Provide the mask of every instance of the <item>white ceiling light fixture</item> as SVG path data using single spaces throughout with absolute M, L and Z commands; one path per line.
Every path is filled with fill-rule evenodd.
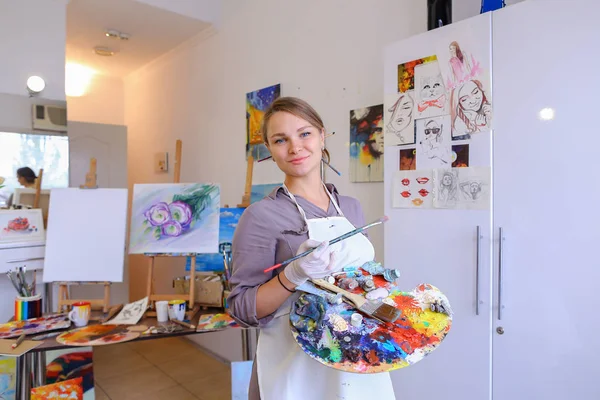
M 38 94 L 44 90 L 46 84 L 45 83 L 44 79 L 38 76 L 30 76 L 27 80 L 27 89 L 31 97 Z
M 111 38 L 125 40 L 129 40 L 129 39 L 131 35 L 119 31 L 114 29 L 109 29 L 105 31 L 105 36 Z
M 68 62 L 65 67 L 65 92 L 68 97 L 78 97 L 82 96 L 86 93 L 89 86 L 96 71 L 83 65 Z

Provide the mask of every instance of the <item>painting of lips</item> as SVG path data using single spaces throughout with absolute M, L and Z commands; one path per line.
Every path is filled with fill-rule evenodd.
M 430 192 L 425 189 L 420 189 L 418 193 L 423 197 L 426 197 L 429 193 Z
M 422 199 L 418 198 L 417 198 L 413 200 L 412 199 L 412 203 L 416 206 L 420 206 L 422 205 L 424 201 Z
M 400 193 L 402 197 L 407 198 L 411 196 L 411 193 L 408 191 L 404 191 Z
M 420 184 L 426 184 L 429 180 L 429 178 L 425 177 L 418 177 L 420 178 L 416 178 L 416 181 Z
M 410 184 L 410 180 L 406 178 L 404 178 L 403 180 L 402 178 L 402 182 L 401 180 L 402 185 L 407 186 Z

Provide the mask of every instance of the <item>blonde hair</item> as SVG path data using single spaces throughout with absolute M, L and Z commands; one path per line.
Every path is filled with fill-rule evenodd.
M 305 101 L 301 99 L 293 97 L 280 97 L 271 104 L 264 114 L 261 126 L 261 132 L 263 141 L 268 144 L 268 134 L 267 130 L 268 124 L 272 116 L 278 112 L 286 112 L 302 119 L 306 120 L 309 124 L 322 131 L 324 130 L 324 124 L 321 117 L 313 107 Z

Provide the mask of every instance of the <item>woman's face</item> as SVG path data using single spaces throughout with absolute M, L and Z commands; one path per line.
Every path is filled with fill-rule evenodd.
M 25 178 L 19 175 L 17 175 L 17 179 L 20 185 L 25 186 L 27 186 L 27 182 Z
M 459 103 L 461 108 L 465 110 L 478 112 L 481 109 L 483 100 L 483 93 L 473 81 L 469 81 L 463 85 L 459 91 Z
M 449 174 L 445 174 L 442 179 L 442 184 L 445 186 L 450 186 L 452 183 L 452 178 Z
M 273 159 L 281 170 L 288 176 L 297 177 L 303 177 L 315 171 L 319 172 L 319 168 L 322 155 L 322 148 L 324 144 L 324 140 L 323 133 L 305 120 L 292 114 L 285 112 L 277 112 L 271 116 L 268 123 L 267 130 L 267 146 L 271 153 Z
M 397 106 L 394 111 L 391 117 L 391 125 L 394 130 L 399 132 L 406 128 L 410 123 L 412 119 L 412 112 L 414 103 L 411 97 L 405 93 L 399 101 Z

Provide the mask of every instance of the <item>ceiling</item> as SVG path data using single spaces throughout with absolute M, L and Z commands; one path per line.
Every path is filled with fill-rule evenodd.
M 117 77 L 123 77 L 148 63 L 211 26 L 208 22 L 193 18 L 133 0 L 71 0 L 67 7 L 67 30 L 66 53 L 67 61 L 81 64 L 94 70 L 100 74 Z M 104 34 L 110 28 L 130 35 L 129 41 L 108 37 Z M 103 46 L 115 51 L 115 55 L 109 57 L 96 55 L 92 49 L 97 46 Z

